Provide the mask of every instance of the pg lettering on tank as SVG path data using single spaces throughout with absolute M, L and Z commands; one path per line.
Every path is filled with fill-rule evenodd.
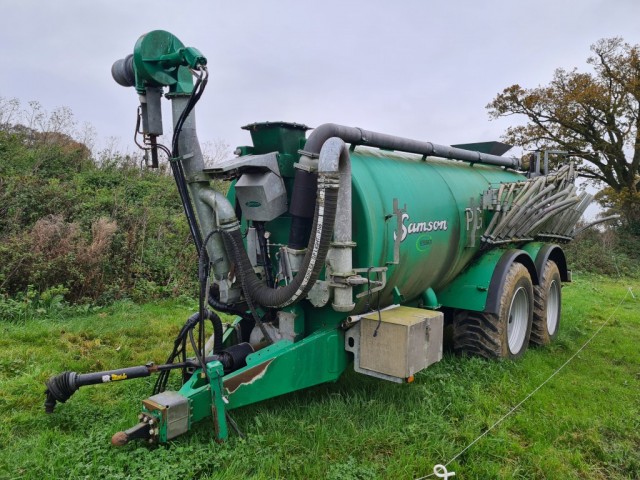
M 420 222 L 410 222 L 410 217 L 408 213 L 402 213 L 402 221 L 400 237 L 400 243 L 404 242 L 406 238 L 410 235 L 439 231 L 446 231 L 448 228 L 448 224 L 447 220 L 424 221 Z M 394 230 L 394 241 L 397 237 L 397 232 Z

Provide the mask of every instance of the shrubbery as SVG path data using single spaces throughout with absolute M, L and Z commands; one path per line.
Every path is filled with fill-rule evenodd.
M 141 168 L 131 157 L 111 154 L 93 158 L 90 149 L 67 134 L 59 132 L 40 132 L 26 127 L 0 123 L 0 297 L 5 300 L 30 298 L 37 303 L 39 297 L 57 288 L 69 303 L 106 303 L 124 297 L 139 300 L 179 294 L 195 289 L 196 257 L 177 192 L 172 178 L 163 171 Z
M 589 229 L 578 235 L 575 240 L 564 247 L 568 260 L 570 268 L 577 272 L 588 272 L 611 276 L 623 276 L 640 277 L 640 237 L 634 234 L 624 227 L 616 227 L 603 230 Z

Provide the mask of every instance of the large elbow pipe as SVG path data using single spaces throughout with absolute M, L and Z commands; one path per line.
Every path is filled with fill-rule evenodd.
M 345 280 L 349 277 L 354 275 L 352 263 L 352 249 L 355 245 L 352 241 L 352 203 L 351 164 L 348 149 L 344 141 L 336 136 L 324 141 L 319 156 L 318 169 L 319 173 L 339 173 L 338 211 L 336 217 L 334 231 L 334 238 L 328 256 L 332 275 L 341 277 Z M 334 289 L 333 302 L 332 307 L 337 311 L 347 312 L 353 310 L 354 306 L 353 299 L 353 289 L 347 282 Z
M 228 257 L 225 251 L 224 243 L 220 232 L 215 232 L 219 225 L 233 223 L 237 223 L 237 220 L 234 209 L 228 199 L 221 193 L 207 187 L 198 190 L 198 199 L 211 210 L 211 216 L 201 216 L 201 222 L 206 219 L 207 225 L 202 228 L 208 228 L 207 235 L 211 234 L 206 246 L 210 261 L 213 266 L 214 276 L 217 280 L 221 280 L 228 275 L 230 268 Z

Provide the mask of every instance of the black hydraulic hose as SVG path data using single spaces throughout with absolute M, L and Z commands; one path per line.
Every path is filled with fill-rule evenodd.
M 166 360 L 166 364 L 173 364 L 176 358 L 181 356 L 183 363 L 187 361 L 187 351 L 186 344 L 190 334 L 196 325 L 200 324 L 200 313 L 196 312 L 189 317 L 181 329 L 174 342 L 174 346 L 172 351 Z M 221 320 L 217 314 L 207 309 L 205 315 L 212 322 L 214 330 L 214 354 L 218 354 L 222 349 L 222 340 L 223 332 Z M 162 372 L 156 381 L 152 392 L 155 394 L 165 391 L 168 380 L 168 372 Z M 183 368 L 183 380 L 186 380 L 187 376 L 186 369 Z
M 222 340 L 223 332 L 222 322 L 219 316 L 214 312 L 205 308 L 205 314 L 212 323 L 214 330 L 214 338 L 213 353 L 216 354 L 222 351 L 223 344 Z
M 194 210 L 189 196 L 183 168 L 180 158 L 179 141 L 180 134 L 185 121 L 199 100 L 207 83 L 207 78 L 204 74 L 203 77 L 199 77 L 195 84 L 188 102 L 185 108 L 178 119 L 175 126 L 172 141 L 172 155 L 171 164 L 174 177 L 180 196 L 187 219 L 192 237 L 198 253 L 199 253 L 202 246 L 202 237 L 198 227 Z
M 220 312 L 225 313 L 231 314 L 239 316 L 243 318 L 248 317 L 247 313 L 235 308 L 234 308 L 227 304 L 221 302 L 212 296 L 211 291 L 208 298 L 208 303 L 210 307 Z
M 178 165 L 176 161 L 171 161 L 171 167 L 174 178 L 187 220 L 191 235 L 198 253 L 201 249 L 202 241 L 201 235 L 195 221 L 195 213 L 186 189 L 184 179 L 184 175 L 181 171 L 180 165 Z
M 220 300 L 214 296 L 215 292 L 212 285 L 208 298 L 208 302 L 209 306 L 217 311 L 237 316 L 241 318 L 240 327 L 240 341 L 248 341 L 250 337 L 250 334 L 255 324 L 255 321 L 251 313 L 242 310 L 218 301 Z
M 240 229 L 236 229 L 230 232 L 224 230 L 223 239 L 226 251 L 231 253 L 235 262 L 245 296 L 249 296 L 259 304 L 265 307 L 281 307 L 294 303 L 300 298 L 304 298 L 317 279 L 324 265 L 333 233 L 337 207 L 338 192 L 337 183 L 330 185 L 325 184 L 328 178 L 319 181 L 318 193 L 311 238 L 301 268 L 290 284 L 276 289 L 272 289 L 266 286 L 256 275 L 243 245 Z M 313 267 L 310 271 L 310 266 L 313 261 Z

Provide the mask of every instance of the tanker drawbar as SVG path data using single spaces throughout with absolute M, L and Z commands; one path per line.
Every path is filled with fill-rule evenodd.
M 112 65 L 113 78 L 122 86 L 134 87 L 141 101 L 135 139 L 154 168 L 167 156 L 198 257 L 199 307 L 178 333 L 166 362 L 91 373 L 64 372 L 47 380 L 46 411 L 51 413 L 80 387 L 157 375 L 152 395 L 142 402 L 138 425 L 114 435 L 112 442 L 118 446 L 137 438 L 149 443 L 165 442 L 189 431 L 198 420 L 211 418 L 217 441 L 226 440 L 230 429 L 239 430 L 228 413 L 235 408 L 338 379 L 351 362 L 356 372 L 398 383 L 412 382 L 419 372 L 442 358 L 444 330 L 451 330 L 454 351 L 494 359 L 518 359 L 530 344 L 546 345 L 557 337 L 561 318 L 561 285 L 571 277 L 561 245 L 575 237 L 575 226 L 592 198 L 574 187 L 575 171 L 569 162 L 552 172 L 521 171 L 518 159 L 503 156 L 508 146 L 496 143 L 445 146 L 329 123 L 311 130 L 301 123 L 265 122 L 247 125 L 253 145 L 237 147 L 235 157 L 206 168 L 195 127 L 195 109 L 208 83 L 207 59 L 196 49 L 186 46 L 170 33 L 158 30 L 139 37 L 132 54 Z M 171 102 L 174 129 L 170 145 L 161 145 L 163 95 Z M 178 391 L 167 390 L 170 373 L 178 369 L 183 384 Z M 215 179 L 229 182 L 228 194 L 215 190 Z M 230 313 L 231 322 L 223 322 L 216 312 Z

